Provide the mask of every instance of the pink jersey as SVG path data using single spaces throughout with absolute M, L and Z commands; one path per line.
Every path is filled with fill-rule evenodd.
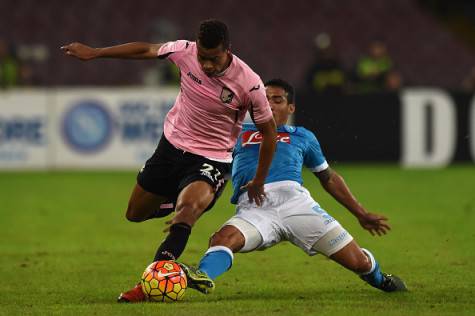
M 181 75 L 181 88 L 174 105 L 167 115 L 164 124 L 164 133 L 169 142 L 179 149 L 212 159 L 231 162 L 232 158 L 232 152 L 242 127 L 242 123 L 248 110 L 255 123 L 264 123 L 272 118 L 272 113 L 265 94 L 265 89 L 259 76 L 252 71 L 250 67 L 237 57 L 233 55 L 231 64 L 220 76 L 208 77 L 202 70 L 197 58 L 197 48 L 195 42 L 181 40 L 165 43 L 158 51 L 158 58 L 167 58 L 179 67 Z

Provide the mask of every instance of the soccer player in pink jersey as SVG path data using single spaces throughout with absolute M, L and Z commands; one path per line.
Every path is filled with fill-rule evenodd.
M 264 182 L 270 166 L 275 148 L 276 127 L 262 81 L 247 64 L 231 53 L 228 29 L 224 23 L 216 20 L 206 20 L 201 23 L 196 42 L 183 40 L 157 44 L 137 42 L 103 48 L 93 48 L 80 43 L 73 43 L 60 47 L 66 54 L 85 61 L 97 58 L 167 59 L 179 67 L 181 75 L 181 88 L 174 105 L 167 115 L 164 124 L 164 131 L 156 150 L 137 176 L 137 182 L 130 198 L 126 214 L 128 221 L 139 222 L 169 214 L 161 208 L 165 202 L 174 201 L 175 216 L 168 222 L 168 235 L 158 248 L 154 260 L 175 260 L 180 256 L 186 245 L 192 227 L 203 213 L 212 207 L 223 190 L 232 159 L 232 151 L 239 135 L 246 112 L 250 113 L 252 119 L 263 136 L 255 177 L 244 186 L 248 194 L 249 200 L 261 205 L 265 196 Z M 132 289 L 119 295 L 119 302 L 139 302 L 145 299 L 139 284 Z

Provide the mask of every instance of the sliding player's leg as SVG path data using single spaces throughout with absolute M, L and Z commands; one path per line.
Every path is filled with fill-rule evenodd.
M 378 263 L 371 252 L 360 247 L 342 227 L 338 225 L 318 240 L 313 249 L 326 255 L 330 258 L 344 267 L 356 273 L 366 282 L 372 286 L 386 292 L 403 291 L 407 289 L 403 281 L 396 276 L 388 274 L 382 272 Z
M 189 286 L 203 293 L 207 294 L 213 291 L 215 286 L 213 280 L 227 271 L 231 268 L 233 261 L 233 253 L 240 252 L 249 252 L 259 248 L 262 244 L 262 239 L 261 234 L 256 227 L 244 220 L 238 217 L 233 217 L 217 232 L 210 238 L 210 246 L 202 258 L 197 269 L 181 264 L 186 273 L 189 281 Z

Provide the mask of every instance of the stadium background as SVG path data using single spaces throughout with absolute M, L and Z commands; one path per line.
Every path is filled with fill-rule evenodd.
M 201 1 L 190 6 L 187 1 L 176 1 L 162 5 L 156 1 L 120 1 L 69 2 L 67 6 L 61 1 L 51 0 L 37 6 L 33 1 L 5 1 L 0 3 L 0 45 L 3 49 L 0 98 L 2 111 L 0 119 L 0 168 L 137 168 L 153 149 L 161 130 L 163 116 L 172 104 L 179 80 L 176 70 L 166 63 L 150 61 L 99 60 L 86 63 L 64 57 L 58 47 L 72 41 L 81 41 L 93 46 L 106 46 L 131 41 L 161 42 L 180 38 L 193 39 L 200 20 L 213 16 L 219 17 L 230 25 L 233 51 L 258 72 L 264 80 L 275 77 L 284 77 L 297 87 L 297 103 L 299 107 L 294 123 L 304 125 L 316 132 L 331 161 L 383 161 L 398 162 L 406 166 L 444 166 L 454 161 L 475 161 L 475 113 L 471 94 L 475 87 L 475 47 L 473 13 L 471 2 L 456 1 L 449 5 L 444 2 L 399 0 L 384 4 L 379 1 L 366 1 L 364 5 L 357 1 L 293 1 L 291 5 L 285 2 L 247 1 Z M 374 42 L 383 43 L 392 67 L 383 74 L 388 82 L 367 82 L 358 73 L 358 65 Z M 326 74 L 337 72 L 343 78 L 336 91 L 326 76 L 330 90 L 312 83 L 317 71 Z M 322 65 L 322 56 L 329 52 L 331 62 Z
M 283 315 L 321 314 L 472 315 L 475 309 L 473 300 L 475 284 L 474 268 L 475 152 L 475 7 L 472 1 L 401 0 L 231 1 L 68 1 L 1 0 L 0 5 L 0 243 L 0 314 L 149 314 L 157 311 L 157 306 L 119 307 L 113 304 L 116 294 L 133 284 L 150 259 L 154 246 L 161 238 L 162 223 L 152 221 L 137 226 L 126 222 L 122 214 L 137 171 L 153 150 L 162 129 L 163 118 L 178 92 L 176 70 L 159 61 L 103 60 L 82 62 L 63 56 L 58 47 L 76 40 L 95 46 L 107 46 L 130 41 L 163 41 L 183 38 L 193 39 L 200 21 L 210 17 L 222 19 L 230 28 L 233 52 L 250 65 L 264 80 L 281 76 L 296 85 L 298 110 L 293 122 L 315 131 L 332 166 L 344 175 L 354 192 L 369 209 L 388 214 L 394 231 L 380 240 L 369 236 L 320 188 L 309 172 L 304 174 L 306 185 L 324 207 L 328 209 L 363 243 L 375 251 L 385 266 L 404 276 L 413 293 L 388 298 L 370 290 L 350 274 L 319 257 L 316 264 L 286 243 L 263 253 L 238 256 L 239 264 L 218 284 L 219 292 L 211 298 L 188 293 L 187 304 L 160 306 L 160 312 L 187 316 L 191 307 L 196 315 L 269 313 Z M 184 260 L 195 264 L 206 247 L 207 238 L 233 211 L 228 202 L 229 186 L 217 206 L 195 229 Z M 391 81 L 366 82 L 358 77 L 357 66 L 374 41 L 385 44 L 391 63 Z M 334 90 L 314 85 L 315 65 L 325 49 L 336 63 L 323 65 L 345 77 Z M 280 281 L 271 271 L 285 269 L 286 262 L 290 267 Z M 306 275 L 302 284 L 295 282 L 295 269 Z

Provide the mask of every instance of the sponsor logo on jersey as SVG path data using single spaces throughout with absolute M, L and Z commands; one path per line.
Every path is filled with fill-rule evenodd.
M 251 145 L 260 144 L 262 141 L 262 134 L 258 131 L 247 131 L 242 134 L 242 147 L 245 147 Z M 285 143 L 290 144 L 290 137 L 289 133 L 285 132 L 278 132 L 276 142 L 281 142 Z
M 199 84 L 200 84 L 201 86 L 202 82 L 200 79 L 190 72 L 188 72 L 187 75 L 189 77 L 194 81 Z

